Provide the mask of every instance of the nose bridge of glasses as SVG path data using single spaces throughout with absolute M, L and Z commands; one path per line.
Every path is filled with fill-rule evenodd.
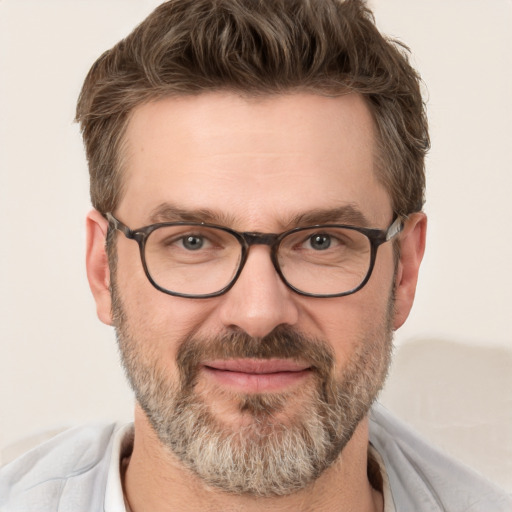
M 245 232 L 241 233 L 242 237 L 247 245 L 249 247 L 253 245 L 266 245 L 272 247 L 275 243 L 279 236 L 278 234 L 269 233 L 251 232 Z
M 267 245 L 270 249 L 270 258 L 274 267 L 280 276 L 281 274 L 276 254 L 277 250 L 277 241 L 280 239 L 281 235 L 272 233 L 250 232 L 239 233 L 245 244 L 245 254 L 240 263 L 240 273 L 243 268 L 247 260 L 249 248 L 254 245 Z
M 249 257 L 249 249 L 255 245 L 264 245 L 269 247 L 270 251 L 270 259 L 272 264 L 280 279 L 288 286 L 282 275 L 279 265 L 277 255 L 277 250 L 278 244 L 282 236 L 282 234 L 255 232 L 243 232 L 237 234 L 243 239 L 245 246 L 244 253 L 241 260 L 237 278 L 241 275 L 243 269 L 244 269 Z M 261 272 L 261 267 L 259 267 L 259 272 Z

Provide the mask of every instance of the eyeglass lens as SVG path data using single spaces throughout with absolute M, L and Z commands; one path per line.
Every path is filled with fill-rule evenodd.
M 162 226 L 154 230 L 147 238 L 145 248 L 146 267 L 151 277 L 158 286 L 174 293 L 189 295 L 205 295 L 218 292 L 231 283 L 239 268 L 243 251 L 242 244 L 233 234 L 218 228 L 193 225 Z M 277 251 L 277 261 L 284 278 L 293 287 L 305 293 L 319 295 L 341 294 L 357 288 L 364 280 L 369 270 L 371 259 L 371 244 L 368 237 L 356 230 L 348 228 L 323 227 L 293 231 L 282 238 Z

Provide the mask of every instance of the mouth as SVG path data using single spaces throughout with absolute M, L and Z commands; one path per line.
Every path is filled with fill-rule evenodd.
M 299 384 L 311 374 L 313 370 L 309 365 L 287 359 L 232 359 L 228 360 L 214 360 L 203 363 L 202 370 L 206 376 L 212 379 L 216 384 L 239 392 L 248 393 L 282 392 L 289 388 Z

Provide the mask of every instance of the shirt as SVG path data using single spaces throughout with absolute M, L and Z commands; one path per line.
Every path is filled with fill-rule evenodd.
M 109 424 L 80 427 L 62 433 L 0 469 L 0 512 L 125 512 L 119 467 L 121 456 L 130 449 L 132 425 Z M 386 508 L 394 505 L 396 512 L 512 512 L 512 497 L 469 469 L 438 451 L 423 440 L 408 427 L 394 417 L 381 405 L 375 403 L 370 413 L 370 442 L 375 450 L 383 479 L 383 490 Z

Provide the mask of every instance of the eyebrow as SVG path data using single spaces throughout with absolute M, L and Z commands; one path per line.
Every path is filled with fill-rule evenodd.
M 290 229 L 301 226 L 310 226 L 324 224 L 343 224 L 361 227 L 369 227 L 370 223 L 368 219 L 355 204 L 350 203 L 345 205 L 333 208 L 317 209 L 311 210 L 293 215 L 288 219 L 280 223 L 284 230 Z M 192 209 L 188 209 L 180 207 L 171 203 L 162 203 L 152 210 L 149 218 L 151 223 L 179 222 L 202 223 L 207 223 L 230 227 L 237 224 L 237 217 L 225 212 L 214 210 L 208 208 Z
M 235 217 L 224 212 L 215 211 L 207 208 L 193 209 L 188 209 L 180 207 L 171 203 L 162 203 L 153 210 L 150 215 L 150 223 L 178 222 L 205 223 L 217 224 L 227 226 L 233 225 L 235 221 Z
M 339 207 L 327 209 L 316 209 L 299 214 L 293 217 L 288 224 L 293 227 L 297 226 L 301 226 L 325 224 L 341 224 L 352 225 L 360 227 L 369 227 L 370 223 L 368 219 L 355 204 L 350 203 Z

